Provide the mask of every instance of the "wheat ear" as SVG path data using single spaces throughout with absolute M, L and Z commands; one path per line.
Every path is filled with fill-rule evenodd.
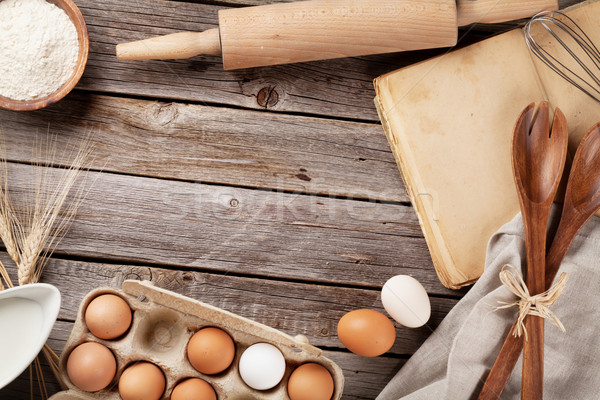
M 0 238 L 3 242 L 9 255 L 17 266 L 18 281 L 20 285 L 38 282 L 45 264 L 54 248 L 65 232 L 83 198 L 83 185 L 75 192 L 75 201 L 67 202 L 67 198 L 84 168 L 90 159 L 92 148 L 90 138 L 90 134 L 83 142 L 69 167 L 62 169 L 62 174 L 56 185 L 51 185 L 47 171 L 52 169 L 49 163 L 35 165 L 36 171 L 33 202 L 26 204 L 26 220 L 22 221 L 16 214 L 8 194 L 8 179 L 6 151 L 4 141 L 0 139 L 0 210 Z M 34 396 L 33 384 L 34 370 L 42 399 L 47 399 L 48 395 L 38 355 L 30 367 L 30 394 L 32 400 Z M 50 347 L 45 345 L 42 351 L 62 388 L 66 389 L 58 367 L 58 357 Z M 42 143 L 36 142 L 34 159 L 55 159 L 55 145 L 47 146 L 47 153 L 42 154 Z M 13 285 L 4 265 L 0 261 L 0 291 L 6 286 L 12 287 Z
M 0 186 L 0 238 L 4 244 L 9 255 L 17 264 L 19 252 L 13 234 L 13 229 L 15 226 L 15 216 L 13 208 L 8 196 L 8 187 L 6 155 L 4 142 L 0 140 L 0 177 L 1 181 Z M 13 284 L 3 263 L 0 260 L 0 290 L 4 290 L 7 287 L 13 287 Z
M 0 140 L 0 177 L 1 181 L 0 188 L 0 238 L 4 244 L 9 255 L 16 265 L 18 260 L 19 251 L 14 232 L 18 227 L 16 222 L 16 218 L 14 210 L 8 194 L 8 175 L 6 157 L 6 149 L 3 140 Z
M 84 185 L 81 185 L 74 197 L 76 199 L 68 203 L 67 199 L 75 184 L 90 156 L 91 148 L 88 143 L 84 143 L 70 166 L 66 169 L 62 169 L 63 173 L 56 186 L 51 189 L 48 184 L 49 179 L 45 172 L 46 168 L 38 166 L 38 172 L 36 179 L 35 197 L 33 207 L 29 209 L 28 214 L 27 235 L 19 234 L 20 250 L 18 268 L 18 274 L 19 284 L 25 284 L 38 281 L 40 277 L 49 255 L 65 232 L 77 209 L 83 196 L 82 192 Z M 23 233 L 26 229 L 19 229 Z
M 26 236 L 22 245 L 22 251 L 19 258 L 18 269 L 18 279 L 19 285 L 22 285 L 35 282 L 36 270 L 37 262 L 44 247 L 47 233 L 44 226 L 40 224 L 36 224 L 27 236 Z
M 18 264 L 19 258 L 19 250 L 13 234 L 15 223 L 15 216 L 5 191 L 0 189 L 0 238 L 4 244 L 9 255 L 14 262 Z

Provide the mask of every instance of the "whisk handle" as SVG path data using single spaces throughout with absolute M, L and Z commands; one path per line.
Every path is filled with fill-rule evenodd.
M 457 0 L 457 6 L 458 26 L 464 26 L 476 23 L 496 23 L 530 17 L 541 11 L 550 10 L 558 10 L 558 0 L 505 0 L 501 1 L 495 0 Z

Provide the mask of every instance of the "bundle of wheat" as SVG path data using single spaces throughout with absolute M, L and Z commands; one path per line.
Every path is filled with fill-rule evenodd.
M 0 237 L 8 254 L 17 267 L 17 277 L 19 286 L 39 281 L 43 270 L 52 252 L 65 233 L 83 197 L 87 167 L 92 151 L 89 139 L 83 140 L 78 152 L 72 158 L 68 167 L 60 168 L 60 173 L 49 176 L 48 172 L 56 169 L 49 166 L 56 155 L 55 141 L 36 141 L 34 160 L 51 160 L 33 166 L 34 176 L 31 196 L 18 196 L 24 203 L 16 205 L 9 195 L 9 174 L 5 148 L 0 137 Z M 34 398 L 34 381 L 37 381 L 37 389 L 42 400 L 48 398 L 40 361 L 38 356 L 29 368 L 31 398 Z M 58 355 L 46 344 L 41 351 L 61 385 L 65 388 L 58 371 Z M 4 264 L 0 260 L 0 290 L 14 285 Z M 58 175 L 58 179 L 53 178 Z

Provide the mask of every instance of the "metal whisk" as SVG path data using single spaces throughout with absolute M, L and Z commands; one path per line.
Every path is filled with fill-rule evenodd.
M 564 13 L 557 11 L 544 11 L 531 18 L 524 28 L 526 42 L 532 53 L 557 74 L 596 101 L 600 103 L 600 52 L 593 42 L 580 26 Z M 551 39 L 555 41 L 554 45 L 539 43 L 533 36 L 531 30 L 536 24 L 540 26 L 551 35 Z

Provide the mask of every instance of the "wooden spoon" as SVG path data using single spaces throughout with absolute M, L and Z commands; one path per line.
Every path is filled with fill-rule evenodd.
M 545 287 L 545 270 L 546 236 L 548 221 L 551 208 L 562 174 L 566 156 L 568 131 L 565 117 L 560 110 L 556 109 L 551 132 L 549 125 L 549 104 L 543 101 L 534 115 L 534 103 L 526 107 L 519 118 L 515 127 L 512 145 L 512 157 L 513 171 L 523 218 L 525 233 L 527 267 L 526 282 L 529 292 L 533 295 L 543 292 Z M 542 399 L 543 381 L 543 349 L 544 319 L 539 317 L 527 315 L 524 322 L 528 334 L 524 344 L 523 370 L 521 399 Z
M 582 140 L 576 152 L 569 176 L 562 213 L 557 231 L 546 258 L 546 265 L 545 290 L 549 289 L 557 273 L 565 255 L 576 234 L 581 228 L 600 208 L 600 123 L 596 123 L 588 132 Z M 523 348 L 523 341 L 512 334 L 517 325 L 515 321 L 484 384 L 478 400 L 497 400 L 505 387 Z

